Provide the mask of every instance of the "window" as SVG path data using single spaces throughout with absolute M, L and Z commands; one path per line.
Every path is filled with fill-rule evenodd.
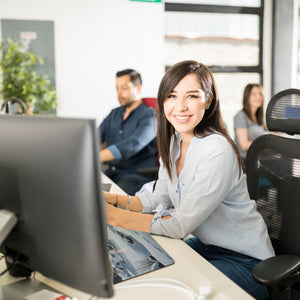
M 190 59 L 196 60 L 208 65 L 214 74 L 219 90 L 222 113 L 229 132 L 233 138 L 233 117 L 242 108 L 242 95 L 244 87 L 249 83 L 262 83 L 263 72 L 262 68 L 263 8 L 263 0 L 189 0 L 165 0 L 165 64 L 166 68 L 181 60 Z

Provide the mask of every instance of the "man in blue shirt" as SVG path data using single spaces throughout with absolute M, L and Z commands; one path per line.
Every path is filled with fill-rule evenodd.
M 120 107 L 113 109 L 100 125 L 99 130 L 101 142 L 105 144 L 105 148 L 100 151 L 100 161 L 108 163 L 108 168 L 103 172 L 130 195 L 134 195 L 141 187 L 145 183 L 154 179 L 139 174 L 137 169 L 158 166 L 156 142 L 156 133 L 154 113 L 153 109 L 144 105 L 141 99 L 141 92 L 142 82 L 141 75 L 133 69 L 126 69 L 116 73 L 116 89 Z

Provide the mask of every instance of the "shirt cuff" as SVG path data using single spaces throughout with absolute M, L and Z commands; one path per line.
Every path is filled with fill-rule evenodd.
M 110 145 L 107 149 L 112 153 L 115 158 L 115 160 L 119 160 L 122 159 L 122 155 L 118 148 L 116 148 L 118 147 L 114 145 Z
M 152 221 L 151 228 L 151 233 L 154 234 L 161 234 L 162 232 L 161 228 L 162 226 L 162 222 L 161 224 L 162 218 L 162 217 L 167 216 L 172 216 L 172 213 L 168 210 L 166 210 L 164 209 L 162 204 L 160 204 L 157 208 L 152 211 L 155 213 L 155 214 Z

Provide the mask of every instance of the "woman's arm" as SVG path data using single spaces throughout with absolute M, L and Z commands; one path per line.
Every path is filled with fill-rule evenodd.
M 125 228 L 133 230 L 144 231 L 150 233 L 152 222 L 154 216 L 150 214 L 144 214 L 140 213 L 142 210 L 143 206 L 138 196 L 130 196 L 126 195 L 114 194 L 106 192 L 103 192 L 105 197 L 106 202 L 106 207 L 107 223 L 111 225 Z M 120 208 L 115 207 L 112 205 L 116 205 L 121 207 L 126 208 L 125 210 Z M 167 216 L 163 218 L 166 219 L 170 218 L 172 216 Z
M 105 191 L 103 192 L 106 202 L 108 202 L 110 204 L 124 208 L 128 209 L 129 210 L 137 212 L 141 212 L 143 207 L 143 206 L 138 196 L 132 196 L 117 194 L 106 192 Z
M 250 146 L 252 142 L 248 138 L 248 129 L 246 128 L 236 128 L 236 135 L 240 146 L 243 151 L 247 151 Z
M 139 213 L 126 210 L 115 207 L 107 203 L 106 202 L 106 207 L 107 223 L 111 225 L 125 228 L 133 230 L 142 231 L 150 233 L 151 226 L 153 218 L 153 215 Z

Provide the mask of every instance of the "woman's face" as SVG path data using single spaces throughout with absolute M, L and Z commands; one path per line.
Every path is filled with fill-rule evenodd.
M 253 108 L 257 110 L 259 108 L 263 105 L 264 98 L 263 91 L 262 87 L 253 87 L 250 94 L 249 99 L 249 103 L 251 108 Z
M 205 95 L 199 83 L 195 74 L 192 73 L 185 76 L 175 87 L 164 101 L 164 112 L 166 117 L 168 121 L 172 124 L 176 131 L 180 133 L 182 137 L 184 136 L 194 137 L 193 129 L 199 124 L 203 117 L 206 109 L 209 105 L 208 101 L 205 100 Z

